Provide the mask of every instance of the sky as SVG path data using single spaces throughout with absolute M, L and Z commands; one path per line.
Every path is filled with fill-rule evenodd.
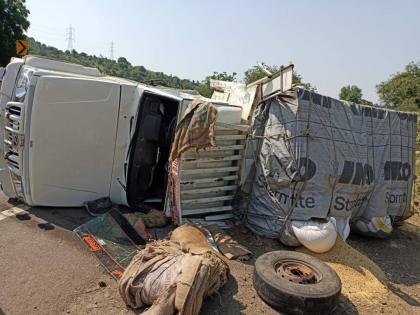
M 246 70 L 260 62 L 272 65 L 286 65 L 292 62 L 304 81 L 316 86 L 320 94 L 337 97 L 342 86 L 355 84 L 363 90 L 363 97 L 374 102 L 378 102 L 375 85 L 388 79 L 392 74 L 402 70 L 411 61 L 420 61 L 420 1 L 401 0 L 397 1 L 335 1 L 235 0 L 185 0 L 181 1 L 157 0 L 150 1 L 130 0 L 27 0 L 27 6 L 30 11 L 29 20 L 31 24 L 27 34 L 46 44 L 66 50 L 68 29 L 71 24 L 74 29 L 74 49 L 80 52 L 110 57 L 110 42 L 114 41 L 114 58 L 124 56 L 134 65 L 142 65 L 151 70 L 159 71 L 198 81 L 215 71 L 237 72 L 240 79 Z

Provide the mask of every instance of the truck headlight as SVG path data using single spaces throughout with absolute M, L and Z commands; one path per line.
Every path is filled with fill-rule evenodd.
M 29 88 L 30 81 L 33 75 L 34 70 L 28 69 L 24 69 L 19 76 L 17 82 L 15 90 L 15 101 L 22 102 L 24 101 L 27 92 Z

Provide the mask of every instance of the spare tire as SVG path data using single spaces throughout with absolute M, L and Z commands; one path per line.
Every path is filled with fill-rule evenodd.
M 262 255 L 256 260 L 253 279 L 255 288 L 260 297 L 268 304 L 277 310 L 290 314 L 327 314 L 332 312 L 336 307 L 341 291 L 341 283 L 340 279 L 333 269 L 320 260 L 307 254 L 291 251 L 273 251 Z

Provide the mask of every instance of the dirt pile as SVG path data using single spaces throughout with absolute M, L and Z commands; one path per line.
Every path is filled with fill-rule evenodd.
M 370 308 L 378 312 L 395 313 L 395 309 L 393 309 L 394 302 L 398 299 L 388 287 L 388 283 L 385 275 L 381 268 L 366 256 L 343 241 L 341 238 L 337 238 L 336 244 L 329 252 L 321 254 L 315 254 L 302 247 L 297 249 L 298 251 L 310 254 L 324 261 L 332 267 L 337 273 L 341 279 L 342 283 L 342 292 L 343 296 L 352 302 L 357 309 L 363 309 Z

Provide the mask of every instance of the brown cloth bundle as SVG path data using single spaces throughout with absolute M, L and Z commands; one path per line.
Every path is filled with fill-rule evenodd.
M 139 308 L 152 305 L 143 315 L 169 315 L 177 313 L 181 315 L 194 315 L 199 313 L 204 298 L 214 293 L 227 282 L 229 268 L 223 257 L 209 246 L 206 238 L 198 227 L 185 225 L 174 230 L 169 241 L 156 241 L 149 244 L 135 256 L 121 278 L 119 284 L 119 292 L 126 304 L 134 308 Z
M 172 161 L 180 157 L 181 154 L 194 146 L 197 150 L 216 145 L 214 134 L 214 130 L 218 112 L 216 107 L 210 103 L 200 99 L 195 99 L 186 110 L 184 115 L 178 124 L 176 129 L 175 138 L 172 145 L 169 161 Z

